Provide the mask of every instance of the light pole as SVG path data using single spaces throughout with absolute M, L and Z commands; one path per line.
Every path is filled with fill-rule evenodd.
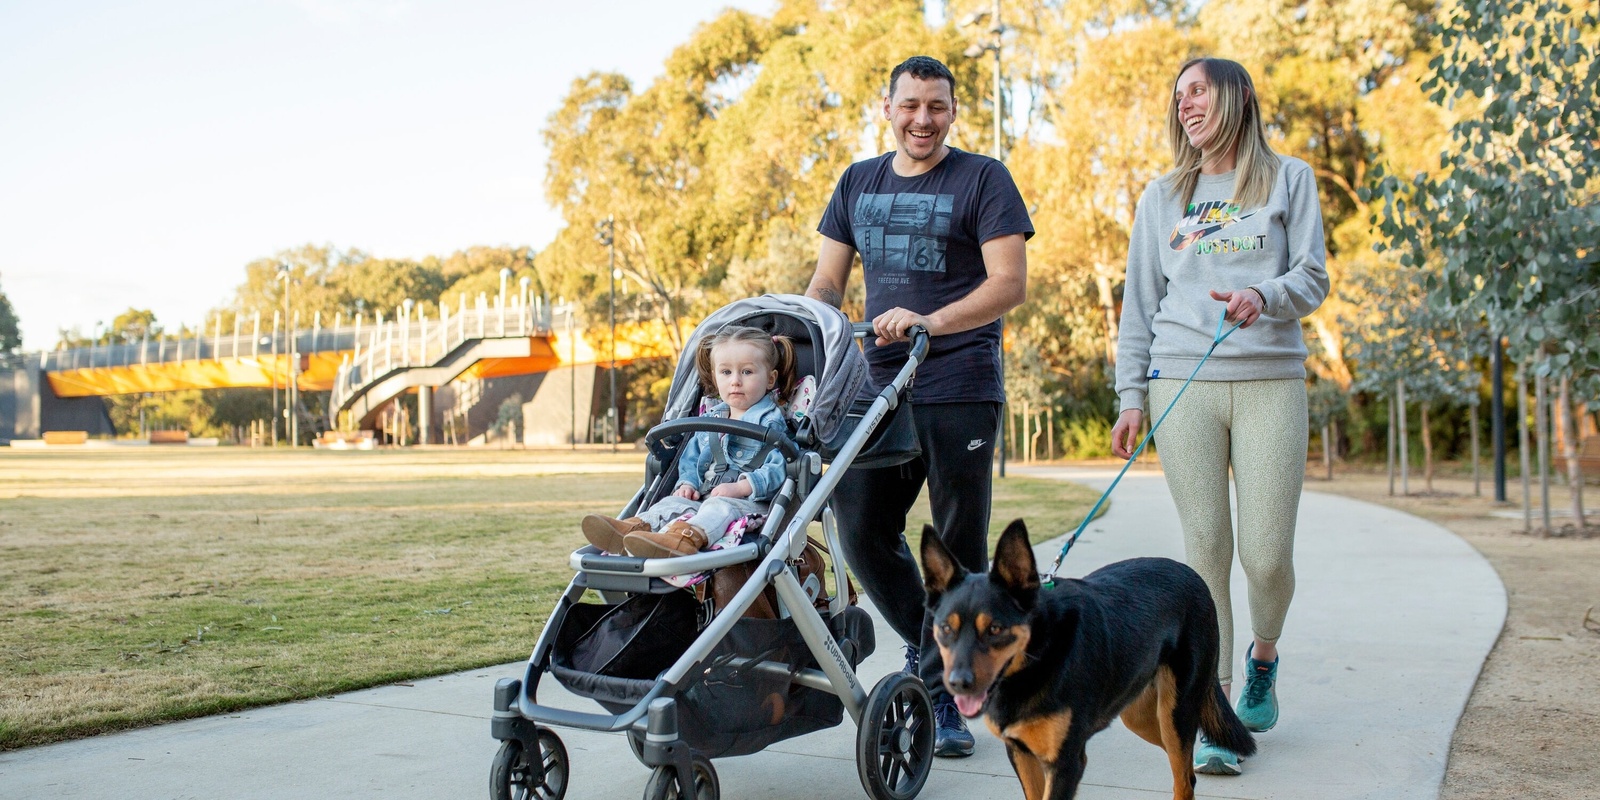
M 610 328 L 609 341 L 609 362 L 608 371 L 610 398 L 609 417 L 612 449 L 615 453 L 620 435 L 616 383 L 616 352 L 615 282 L 616 278 L 614 238 L 614 218 L 609 216 L 598 224 L 597 239 L 608 248 L 609 323 Z
M 295 411 L 297 399 L 297 372 L 298 362 L 295 339 L 295 332 L 290 314 L 291 300 L 292 271 L 287 263 L 280 262 L 278 276 L 284 282 L 283 295 L 285 329 L 288 335 L 286 351 L 289 363 L 288 378 L 285 389 L 285 429 L 289 439 L 289 447 L 296 448 L 298 439 L 298 420 Z
M 986 44 L 973 43 L 962 53 L 969 58 L 979 58 L 986 52 L 994 52 L 994 82 L 993 97 L 994 131 L 993 155 L 996 160 L 1003 160 L 1003 86 L 1001 52 L 1004 30 L 1001 15 L 1001 0 L 993 0 L 992 10 L 972 13 L 959 22 L 962 27 L 978 26 L 992 17 L 992 26 L 988 31 L 993 34 L 993 40 Z M 1006 440 L 1007 418 L 1006 407 L 1003 403 L 995 442 L 998 446 L 998 473 L 1001 478 L 1006 477 Z M 1002 314 L 1001 320 L 1000 365 L 1002 387 L 1004 387 L 1004 318 Z
M 269 371 L 272 389 L 271 446 L 275 449 L 277 442 L 278 423 L 280 418 L 278 399 L 277 368 L 277 352 L 278 348 L 277 335 L 277 327 L 275 322 L 273 333 L 271 337 L 262 337 L 260 341 L 261 345 L 270 345 L 271 351 L 271 361 L 272 367 Z

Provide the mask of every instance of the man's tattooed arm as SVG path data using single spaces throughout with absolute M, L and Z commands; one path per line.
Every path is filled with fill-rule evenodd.
M 843 299 L 840 292 L 829 286 L 817 286 L 812 288 L 808 291 L 808 295 L 828 304 L 836 308 L 841 308 Z

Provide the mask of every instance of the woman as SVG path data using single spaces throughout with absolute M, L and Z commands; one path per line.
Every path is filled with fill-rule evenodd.
M 1304 344 L 1299 321 L 1319 306 L 1328 292 L 1323 225 L 1314 175 L 1305 161 L 1273 153 L 1267 141 L 1256 92 L 1248 72 L 1234 61 L 1202 57 L 1182 65 L 1166 116 L 1175 169 L 1149 185 L 1139 200 L 1130 244 L 1116 374 L 1121 413 L 1111 435 L 1113 453 L 1127 459 L 1136 445 L 1146 405 L 1159 416 L 1210 348 L 1221 315 L 1242 326 L 1210 358 L 1161 427 L 1156 445 L 1184 530 L 1186 558 L 1209 585 L 1218 610 L 1221 638 L 1219 678 L 1231 697 L 1233 629 L 1229 585 L 1234 545 L 1227 476 L 1232 469 L 1239 510 L 1237 548 L 1247 581 L 1253 642 L 1245 653 L 1245 690 L 1238 702 L 1239 716 L 1252 731 L 1267 731 L 1277 722 L 1278 641 L 1294 589 L 1293 540 L 1308 440 Z M 1203 739 L 1194 756 L 1197 772 L 1239 775 L 1239 756 Z

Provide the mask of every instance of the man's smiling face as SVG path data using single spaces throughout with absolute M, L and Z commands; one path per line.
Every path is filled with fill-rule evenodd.
M 908 73 L 900 75 L 893 86 L 891 95 L 885 99 L 884 114 L 891 124 L 899 152 L 917 162 L 942 157 L 944 141 L 956 116 L 956 106 L 950 84 L 941 78 L 926 80 L 918 78 Z

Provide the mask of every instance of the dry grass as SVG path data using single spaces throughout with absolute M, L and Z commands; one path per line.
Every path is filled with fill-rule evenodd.
M 179 449 L 50 452 L 0 450 L 0 735 L 0 750 L 494 664 L 526 657 L 557 595 L 571 577 L 565 558 L 578 541 L 575 521 L 584 513 L 618 511 L 643 477 L 641 455 L 493 450 L 349 453 Z M 1095 498 L 1088 490 L 1052 482 L 1011 479 L 996 484 L 995 529 L 1022 515 L 1037 532 L 1068 529 Z M 913 515 L 912 532 L 928 517 L 925 506 Z

